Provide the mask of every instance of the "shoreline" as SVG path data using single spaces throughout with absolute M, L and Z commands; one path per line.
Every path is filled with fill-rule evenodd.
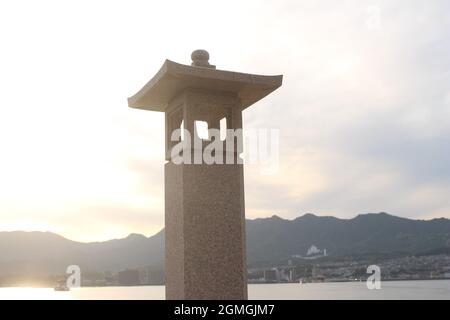
M 337 280 L 333 281 L 327 281 L 305 282 L 301 283 L 293 282 L 251 282 L 247 285 L 275 285 L 294 284 L 301 285 L 320 284 L 343 283 L 351 283 L 349 282 L 358 283 L 363 283 L 367 281 L 365 280 L 358 281 L 352 280 Z M 112 284 L 113 285 L 105 285 L 99 286 L 89 285 L 78 287 L 81 288 L 116 288 L 145 287 L 164 287 L 164 284 L 158 285 L 133 285 L 129 286 Z M 382 279 L 381 282 L 395 282 L 418 281 L 443 281 L 445 280 L 450 281 L 450 278 L 432 278 L 434 279 L 427 278 L 422 279 Z M 0 286 L 0 289 L 10 289 L 14 288 L 21 289 L 54 289 L 54 287 L 48 286 Z

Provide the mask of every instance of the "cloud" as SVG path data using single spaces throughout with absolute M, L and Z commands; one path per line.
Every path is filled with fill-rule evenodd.
M 126 100 L 153 76 L 166 58 L 188 65 L 192 49 L 205 48 L 210 52 L 212 63 L 223 69 L 263 74 L 284 74 L 284 83 L 280 89 L 244 112 L 244 123 L 246 128 L 280 128 L 280 171 L 272 176 L 261 176 L 258 169 L 250 166 L 245 169 L 246 206 L 248 217 L 279 215 L 294 217 L 305 211 L 345 217 L 368 211 L 388 211 L 410 217 L 450 216 L 449 190 L 450 84 L 450 4 L 446 1 L 339 1 L 229 1 L 218 4 L 204 1 L 151 4 L 145 1 L 122 3 L 80 1 L 70 5 L 48 0 L 35 3 L 14 2 L 0 4 L 0 35 L 4 44 L 0 53 L 0 153 L 0 217 L 3 228 L 35 228 L 61 232 L 77 239 L 105 239 L 133 232 L 149 234 L 163 227 L 164 194 L 163 175 L 164 153 L 164 114 L 128 109 Z M 379 6 L 379 28 L 371 29 L 367 22 L 374 12 L 366 9 Z M 199 8 L 215 13 L 207 16 Z
M 449 5 L 441 2 L 435 6 L 424 8 L 420 2 L 393 3 L 377 2 L 382 12 L 382 29 L 375 33 L 363 28 L 356 28 L 354 24 L 359 19 L 353 19 L 348 25 L 344 23 L 315 41 L 297 44 L 297 59 L 284 59 L 277 61 L 286 67 L 284 90 L 271 100 L 272 105 L 263 105 L 247 112 L 250 125 L 280 128 L 282 139 L 281 167 L 288 167 L 280 175 L 265 179 L 258 178 L 252 172 L 246 175 L 247 204 L 251 212 L 280 213 L 293 217 L 304 211 L 351 217 L 360 212 L 390 211 L 404 216 L 417 217 L 450 216 L 450 209 L 448 205 L 450 145 L 450 124 L 448 96 L 450 79 L 450 44 L 447 40 L 448 13 L 441 7 Z M 341 20 L 342 9 L 332 7 L 320 14 L 325 16 L 331 12 L 336 13 L 335 19 Z M 308 51 L 315 53 L 318 59 L 307 55 Z M 314 31 L 324 27 L 319 25 Z

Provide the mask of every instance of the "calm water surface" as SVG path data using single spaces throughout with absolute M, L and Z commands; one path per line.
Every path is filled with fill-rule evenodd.
M 284 284 L 259 284 L 249 285 L 249 299 L 283 299 L 287 300 L 300 299 L 450 299 L 450 280 L 435 280 L 431 281 L 396 281 L 382 282 L 381 290 L 368 290 L 364 282 L 328 283 Z M 142 286 L 140 287 L 111 287 L 79 288 L 73 289 L 69 292 L 57 292 L 50 288 L 0 288 L 0 300 L 11 299 L 42 299 L 46 300 L 91 299 L 113 300 L 118 299 L 165 299 L 164 286 Z

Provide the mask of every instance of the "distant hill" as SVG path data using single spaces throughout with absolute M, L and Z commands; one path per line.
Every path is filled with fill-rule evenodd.
M 442 218 L 425 221 L 401 218 L 384 213 L 359 215 L 352 219 L 340 219 L 333 217 L 323 217 L 307 214 L 292 220 L 288 220 L 275 216 L 263 219 L 247 220 L 247 258 L 249 265 L 262 262 L 271 262 L 289 258 L 293 255 L 305 255 L 311 245 L 326 249 L 329 256 L 333 257 L 370 254 L 412 254 L 450 252 L 450 220 Z M 126 238 L 102 242 L 86 243 L 75 242 L 55 234 L 46 232 L 0 232 L 0 275 L 29 272 L 34 273 L 62 273 L 69 264 L 77 264 L 85 271 L 118 271 L 127 268 L 136 268 L 148 266 L 162 267 L 164 259 L 164 230 L 149 238 L 136 234 L 132 234 Z
M 311 214 L 307 214 L 292 220 L 287 220 L 274 216 L 270 218 L 247 221 L 247 254 L 250 262 L 267 261 L 272 261 L 286 258 L 296 254 L 304 256 L 311 245 L 327 249 L 327 254 L 331 256 L 379 254 L 416 254 L 428 251 L 450 248 L 450 220 L 442 218 L 425 221 L 402 218 L 383 213 L 376 214 L 363 214 L 351 219 L 340 219 L 333 217 L 321 217 Z
M 14 232 L 0 232 L 0 275 L 16 273 L 30 273 L 35 274 L 64 273 L 67 266 L 73 264 L 79 265 L 83 271 L 118 271 L 123 269 L 150 266 L 161 267 L 163 259 L 164 235 L 162 231 L 148 238 L 142 235 L 132 234 L 123 239 L 116 239 L 103 242 L 83 243 L 72 241 L 55 234 L 47 232 L 28 232 L 16 231 Z

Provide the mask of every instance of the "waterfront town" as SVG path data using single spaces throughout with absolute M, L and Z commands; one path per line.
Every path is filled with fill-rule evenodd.
M 248 268 L 248 283 L 293 283 L 360 281 L 364 281 L 371 275 L 367 273 L 367 267 L 374 264 L 379 265 L 381 272 L 382 281 L 397 280 L 419 280 L 450 279 L 450 255 L 445 254 L 425 256 L 410 256 L 386 258 L 373 257 L 361 258 L 350 257 L 337 259 L 325 256 L 309 259 L 294 257 L 283 263 L 262 267 Z M 85 275 L 82 285 L 87 286 L 115 286 L 160 285 L 164 284 L 164 273 L 162 269 L 148 267 L 139 269 L 128 269 L 118 272 L 96 273 Z
M 394 280 L 420 280 L 443 279 L 450 279 L 450 255 L 442 254 L 443 255 L 419 256 L 409 256 L 394 258 L 384 258 L 380 259 L 368 258 L 355 259 L 350 257 L 337 260 L 332 259 L 300 260 L 289 260 L 286 265 L 273 266 L 270 268 L 259 268 L 249 269 L 248 274 L 248 279 L 250 283 L 313 282 L 330 282 L 353 281 L 362 281 L 367 279 L 370 275 L 367 271 L 367 267 L 374 264 L 379 266 L 381 271 L 381 279 L 385 281 Z
M 252 267 L 248 268 L 248 283 L 305 283 L 359 281 L 364 281 L 371 275 L 366 271 L 369 265 L 379 265 L 381 272 L 382 281 L 397 280 L 419 280 L 450 279 L 450 254 L 436 254 L 434 255 L 425 255 L 394 257 L 356 257 L 334 258 L 327 256 L 319 256 L 315 258 L 301 257 L 294 257 L 286 261 L 265 266 Z M 164 285 L 164 272 L 162 267 L 146 267 L 125 269 L 117 272 L 108 271 L 102 272 L 96 272 L 86 271 L 82 273 L 81 286 L 125 286 Z M 52 286 L 65 277 L 64 273 L 56 275 L 36 275 L 24 276 L 12 275 L 0 277 L 0 286 L 4 287 L 13 286 L 19 286 L 23 283 L 32 283 L 38 287 Z

